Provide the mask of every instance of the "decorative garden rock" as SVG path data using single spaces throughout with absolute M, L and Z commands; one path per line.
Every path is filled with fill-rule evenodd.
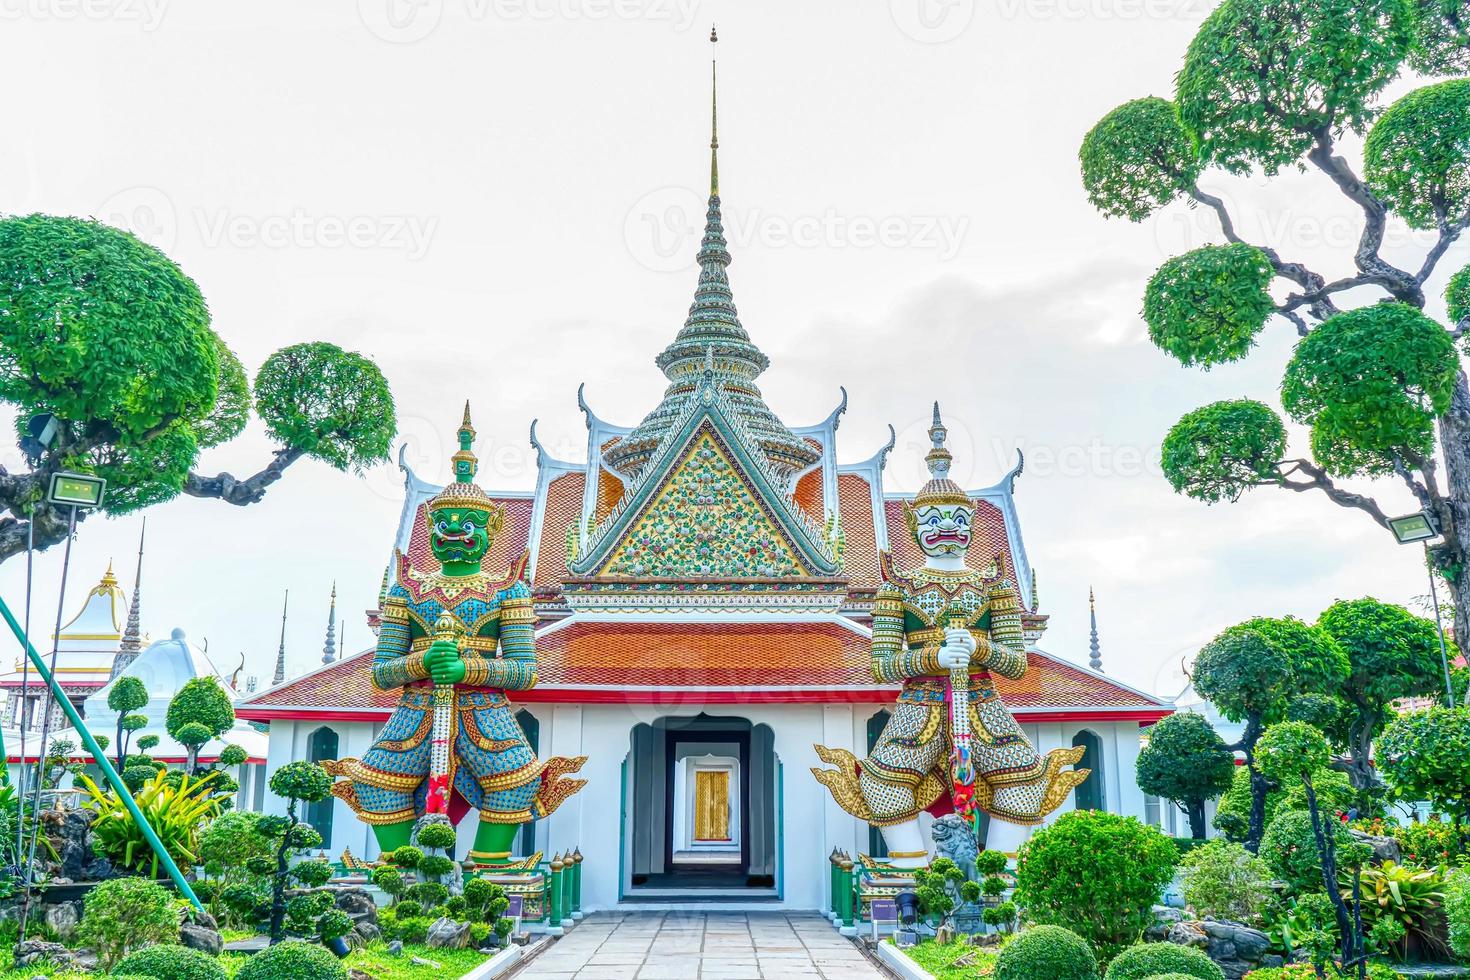
M 49 927 L 63 940 L 70 939 L 75 934 L 80 922 L 80 915 L 79 903 L 72 903 L 69 902 L 46 906 L 43 917 L 45 924 Z
M 369 892 L 361 887 L 342 888 L 335 892 L 335 906 L 359 922 L 377 923 L 377 906 Z
M 1185 920 L 1176 923 L 1167 931 L 1166 940 L 1172 943 L 1207 950 L 1210 941 L 1208 935 L 1198 922 Z
M 1268 952 L 1270 941 L 1264 933 L 1241 923 L 1224 920 L 1191 920 L 1175 909 L 1157 906 L 1154 908 L 1155 922 L 1144 932 L 1146 941 L 1164 941 L 1201 949 L 1216 963 L 1229 980 L 1237 980 L 1253 970 L 1284 965 L 1283 958 Z
M 470 925 L 467 921 L 462 923 L 446 917 L 441 917 L 430 925 L 427 936 L 427 945 L 432 948 L 462 949 L 469 943 Z
M 183 947 L 194 949 L 212 956 L 217 956 L 222 953 L 224 945 L 222 935 L 216 930 L 208 927 L 198 922 L 187 922 L 180 926 L 179 937 L 180 943 Z
M 361 941 L 365 945 L 379 940 L 382 935 L 381 929 L 376 923 L 363 920 L 355 923 L 353 932 Z
M 91 845 L 91 826 L 96 816 L 95 812 L 86 808 L 78 808 L 64 813 L 53 829 L 54 839 L 59 859 L 57 863 L 58 876 L 77 881 L 100 881 L 114 876 L 115 872 L 110 862 L 96 854 Z
M 14 953 L 14 963 L 17 968 L 29 967 L 43 960 L 50 961 L 59 966 L 70 966 L 77 961 L 74 953 L 61 944 L 37 940 L 28 940 L 16 946 Z
M 1354 830 L 1349 830 L 1350 836 L 1358 842 L 1366 844 L 1372 848 L 1373 854 L 1373 862 L 1379 864 L 1389 860 L 1399 864 L 1402 860 L 1401 848 L 1395 838 L 1384 836 L 1376 836 Z

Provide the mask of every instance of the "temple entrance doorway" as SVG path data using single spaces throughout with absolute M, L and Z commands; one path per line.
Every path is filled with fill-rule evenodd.
M 772 730 L 743 718 L 700 715 L 689 717 L 665 717 L 634 727 L 631 734 L 628 803 L 623 821 L 629 859 L 625 898 L 632 901 L 762 899 L 776 899 L 777 767 Z

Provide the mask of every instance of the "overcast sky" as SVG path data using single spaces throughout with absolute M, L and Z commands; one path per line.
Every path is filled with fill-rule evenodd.
M 1421 558 L 1359 514 L 1309 496 L 1261 489 L 1237 505 L 1208 507 L 1172 494 L 1158 470 L 1158 444 L 1179 414 L 1215 399 L 1248 395 L 1273 402 L 1293 335 L 1277 322 L 1248 362 L 1206 373 L 1185 369 L 1148 344 L 1138 312 L 1146 276 L 1168 256 L 1219 238 L 1206 216 L 1178 204 L 1139 226 L 1100 217 L 1086 203 L 1075 164 L 1080 138 L 1103 113 L 1132 97 L 1169 94 L 1186 45 L 1212 5 L 1204 0 L 803 0 L 444 0 L 219 4 L 162 0 L 0 0 L 0 67 L 10 92 L 0 150 L 0 212 L 92 215 L 130 227 L 168 252 L 204 289 L 217 329 L 253 372 L 275 348 L 315 338 L 374 357 L 395 391 L 401 436 L 422 476 L 442 480 L 461 401 L 473 399 L 486 487 L 531 488 L 530 421 L 558 456 L 582 459 L 585 435 L 576 386 L 604 419 L 632 425 L 659 400 L 665 381 L 651 362 L 681 325 L 693 288 L 707 166 L 709 22 L 719 22 L 722 187 L 740 317 L 773 364 L 760 381 L 770 406 L 791 426 L 819 421 L 848 389 L 838 459 L 863 460 L 899 429 L 889 488 L 916 489 L 929 402 L 943 403 L 962 482 L 988 486 L 1026 449 L 1016 497 L 1050 628 L 1042 646 L 1085 663 L 1088 585 L 1096 586 L 1105 668 L 1128 683 L 1176 694 L 1180 662 L 1220 629 L 1252 614 L 1314 616 L 1335 599 L 1368 595 L 1408 603 L 1428 592 Z M 303 460 L 256 506 L 184 498 L 150 510 L 142 622 L 155 639 L 181 626 L 228 672 L 240 659 L 268 682 L 277 644 L 283 590 L 292 591 L 287 647 L 293 673 L 319 662 L 330 586 L 337 580 L 346 645 L 362 649 L 400 505 L 401 477 L 386 463 L 361 479 Z M 1203 184 L 1231 201 L 1245 233 L 1334 274 L 1345 270 L 1359 222 L 1322 177 L 1291 173 L 1273 182 L 1208 175 Z M 76 541 L 71 596 L 80 597 L 114 557 L 130 589 L 139 518 L 86 521 Z M 243 437 L 202 457 L 200 471 L 255 472 L 270 450 L 257 421 Z M 50 632 L 61 548 L 38 559 L 35 616 Z M 0 589 L 20 605 L 23 561 L 0 566 Z M 1415 509 L 1407 493 L 1390 484 L 1372 487 L 1390 513 Z M 1388 253 L 1416 261 L 1425 244 L 1396 227 Z M 1440 263 L 1446 274 L 1470 259 L 1463 245 Z

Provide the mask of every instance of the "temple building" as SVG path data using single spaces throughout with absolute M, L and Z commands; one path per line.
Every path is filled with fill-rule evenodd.
M 712 139 L 711 188 L 694 298 L 686 320 L 654 362 L 669 382 L 661 401 L 633 425 L 603 419 L 578 395 L 587 430 L 585 462 L 555 459 L 530 432 L 539 459 L 532 492 L 491 492 L 505 519 L 483 566 L 498 575 L 524 558 L 536 605 L 537 685 L 513 696 L 525 734 L 539 755 L 586 756 L 586 787 L 524 833 L 519 853 L 582 851 L 584 909 L 704 901 L 816 910 L 827 903 L 828 852 L 881 853 L 878 835 L 838 807 L 813 776 L 816 743 L 865 756 L 882 729 L 898 688 L 875 682 L 870 660 L 870 613 L 886 560 L 903 569 L 924 561 L 901 516 L 905 496 L 884 488 L 884 469 L 893 442 L 839 458 L 838 432 L 847 396 L 824 419 L 790 426 L 766 403 L 757 382 L 770 363 L 740 319 L 733 298 Z M 1046 626 L 1022 535 L 1015 493 L 1023 471 L 1020 458 L 1013 469 L 970 491 L 977 507 L 969 562 L 989 579 L 1010 579 L 1021 597 L 1030 668 L 1020 681 L 996 680 L 997 688 L 1039 751 L 1083 745 L 1092 775 L 1069 804 L 1146 817 L 1148 807 L 1133 777 L 1143 729 L 1171 712 L 1170 704 L 1037 646 Z M 242 701 L 239 716 L 269 725 L 268 770 L 292 760 L 361 757 L 398 701 L 371 684 L 372 651 L 343 651 L 341 658 Z M 406 553 L 414 569 L 434 570 L 424 506 L 440 490 L 402 464 L 406 487 L 399 525 L 384 550 Z M 374 837 L 340 800 L 320 805 L 330 852 L 375 857 Z M 927 408 L 930 393 L 915 389 L 913 403 Z M 461 827 L 467 847 L 473 819 Z
M 87 697 L 108 683 L 125 640 L 126 625 L 129 621 L 129 605 L 110 564 L 98 584 L 91 589 L 77 614 L 63 626 L 56 638 L 57 651 L 55 676 L 74 706 L 83 711 Z M 24 653 L 16 656 L 12 671 L 0 677 L 0 687 L 8 694 L 2 723 L 7 731 L 41 732 L 48 708 L 50 715 L 49 729 L 53 732 L 68 725 L 61 708 L 48 694 L 46 687 L 34 670 L 26 671 Z M 50 658 L 49 646 L 38 638 L 33 641 L 44 658 Z M 136 627 L 136 617 L 130 623 Z

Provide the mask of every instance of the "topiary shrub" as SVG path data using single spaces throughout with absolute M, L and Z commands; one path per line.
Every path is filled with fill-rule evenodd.
M 1023 931 L 1001 950 L 995 965 L 994 980 L 1098 980 L 1097 961 L 1090 946 L 1082 937 L 1067 929 L 1052 925 L 1041 925 Z
M 398 919 L 397 938 L 405 943 L 411 943 L 420 944 L 426 941 L 429 928 L 432 924 L 432 920 L 426 917 L 405 917 Z
M 1276 877 L 1287 884 L 1293 892 L 1321 892 L 1325 889 L 1321 867 L 1321 860 L 1309 812 L 1289 811 L 1280 814 L 1269 824 L 1262 839 L 1259 854 Z M 1324 833 L 1333 833 L 1340 848 L 1348 846 L 1351 842 L 1346 832 L 1338 822 L 1329 818 L 1325 822 Z
M 177 945 L 155 945 L 143 948 L 131 953 L 119 962 L 114 970 L 114 976 L 121 974 L 152 978 L 156 980 L 227 980 L 227 973 L 215 958 L 197 950 Z
M 1136 941 L 1153 921 L 1152 907 L 1172 877 L 1179 855 L 1172 841 L 1155 828 L 1134 819 L 1097 811 L 1082 810 L 1065 813 L 1051 826 L 1038 830 L 1022 848 L 1017 860 L 1017 901 L 1031 923 L 1063 926 L 1085 937 L 1105 961 Z
M 1449 943 L 1454 953 L 1462 960 L 1470 961 L 1470 871 L 1462 870 L 1451 876 L 1445 888 L 1444 910 L 1448 924 L 1448 933 Z
M 177 942 L 179 922 L 170 893 L 155 881 L 134 877 L 120 877 L 104 881 L 88 892 L 84 899 L 84 910 L 79 933 L 83 941 L 95 947 L 101 968 L 108 970 L 133 950 L 147 945 Z
M 1253 921 L 1270 893 L 1268 868 L 1262 860 L 1245 849 L 1241 844 L 1215 838 L 1191 850 L 1180 863 L 1183 874 L 1182 893 L 1186 902 L 1199 917 L 1245 922 Z
M 1165 974 L 1177 974 L 1201 980 L 1225 980 L 1221 968 L 1203 952 L 1197 949 L 1166 942 L 1156 942 L 1133 946 L 1123 950 L 1107 967 L 1105 980 L 1143 980 Z
M 235 980 L 347 980 L 347 972 L 334 955 L 323 947 L 296 940 L 287 940 L 252 956 L 236 975 Z

